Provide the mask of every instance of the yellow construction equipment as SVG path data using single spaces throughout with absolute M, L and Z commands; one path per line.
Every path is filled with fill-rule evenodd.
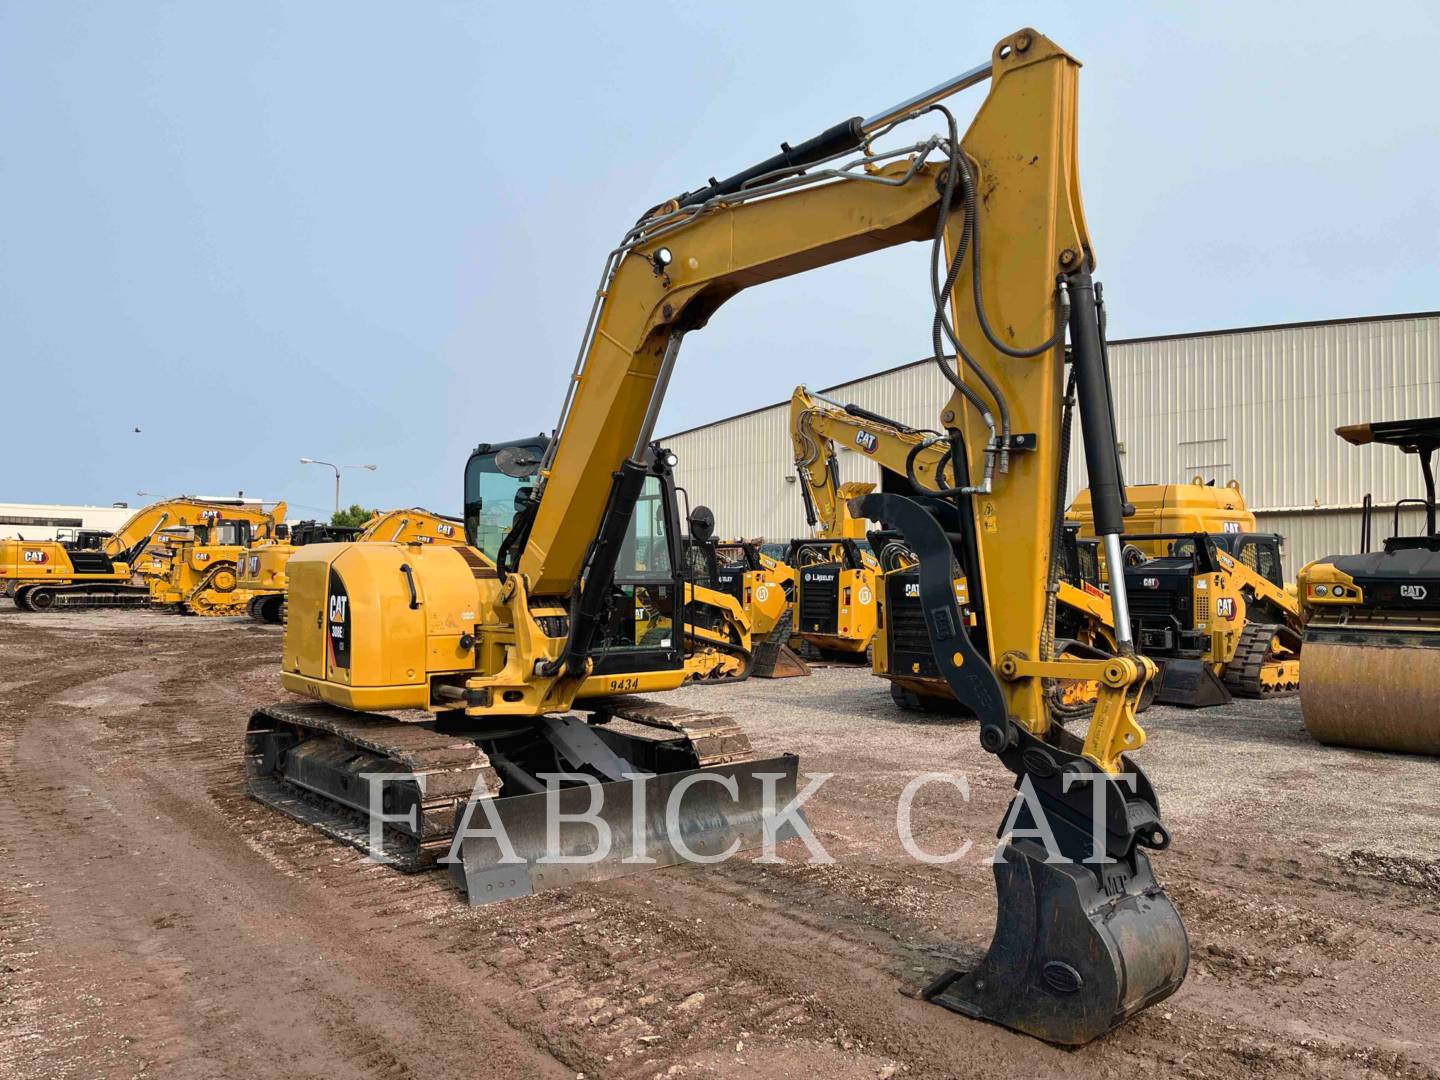
M 874 489 L 874 484 L 840 484 L 837 444 L 849 446 L 879 467 L 882 490 L 924 499 L 944 485 L 950 445 L 940 432 L 919 430 L 859 406 L 832 400 L 801 385 L 791 393 L 790 432 L 807 507 L 822 533 L 864 534 L 879 559 L 873 580 L 877 607 L 877 630 L 873 639 L 872 670 L 890 681 L 892 699 L 908 711 L 953 712 L 958 704 L 936 665 L 919 596 L 919 574 L 914 556 L 895 532 L 881 528 L 864 533 L 865 523 L 851 517 L 848 502 Z M 1056 587 L 1056 629 L 1058 654 L 1094 657 L 1116 653 L 1110 600 L 1099 588 L 1087 584 L 1077 571 L 1067 567 Z M 1080 711 L 1089 716 L 1097 688 L 1058 680 L 1052 690 L 1058 712 Z M 961 575 L 955 579 L 956 602 L 966 605 L 966 581 Z M 930 505 L 940 516 L 953 518 L 956 512 L 933 498 Z
M 1154 878 L 1143 849 L 1169 845 L 1151 783 L 1127 756 L 1144 743 L 1134 706 L 1155 668 L 1130 648 L 1123 574 L 1112 575 L 1119 655 L 1105 659 L 1056 659 L 1051 629 L 1061 512 L 1062 408 L 1067 324 L 1099 534 L 1109 563 L 1118 567 L 1123 492 L 1076 162 L 1077 62 L 1032 29 L 1001 40 L 986 64 L 872 118 L 847 120 L 740 173 L 662 203 L 641 216 L 608 258 L 554 436 L 538 453 L 533 443 L 481 445 L 466 468 L 466 538 L 494 563 L 467 560 L 465 547 L 309 544 L 292 555 L 282 684 L 312 702 L 274 705 L 253 716 L 247 745 L 254 794 L 337 835 L 355 835 L 356 819 L 387 828 L 394 852 L 419 862 L 456 851 L 452 871 L 475 903 L 732 851 L 797 823 L 784 807 L 796 783 L 794 757 L 758 762 L 732 718 L 624 696 L 574 705 L 587 681 L 610 678 L 617 694 L 683 681 L 673 614 L 684 598 L 671 467 L 651 438 L 682 341 L 741 289 L 907 242 L 930 243 L 937 366 L 955 387 L 940 414 L 956 468 L 953 484 L 936 492 L 958 509 L 956 539 L 917 501 L 884 492 L 864 496 L 855 515 L 891 522 L 919 560 L 920 595 L 941 672 L 959 701 L 978 716 L 981 744 L 1018 777 L 995 868 L 1000 907 L 993 946 L 972 972 L 952 972 L 926 991 L 932 1001 L 1060 1043 L 1084 1043 L 1173 992 L 1184 978 L 1189 950 L 1178 914 Z M 1098 704 L 1083 737 L 1056 724 L 1044 688 L 1055 677 L 1098 681 Z M 943 98 L 989 79 L 991 87 L 963 141 Z M 924 117 L 941 130 L 907 142 L 896 126 Z M 435 718 L 417 725 L 376 713 L 423 708 Z M 952 587 L 959 562 L 970 588 L 963 611 Z M 939 346 L 948 338 L 963 359 L 953 364 Z M 642 841 L 651 863 L 624 859 Z M 653 679 L 633 674 L 653 656 Z
M 1238 480 L 1233 479 L 1221 487 L 1196 476 L 1187 483 L 1129 485 L 1126 490 L 1133 512 L 1127 515 L 1126 522 L 1129 533 L 1140 535 L 1169 533 L 1254 534 L 1257 523 L 1245 500 Z M 1079 536 L 1089 539 L 1094 537 L 1089 490 L 1081 489 L 1067 511 L 1066 520 L 1079 526 Z M 1126 564 L 1135 564 L 1145 559 L 1169 554 L 1169 544 L 1159 540 L 1141 539 L 1127 542 L 1123 550 Z
M 67 545 L 58 541 L 0 540 L 0 587 L 22 610 L 45 611 L 57 606 L 69 609 L 117 606 L 139 606 L 151 603 L 151 590 L 146 580 L 161 573 L 167 564 L 157 540 L 168 529 L 206 528 L 221 520 L 257 521 L 266 517 L 250 503 L 183 496 L 153 503 L 135 512 L 111 535 L 88 534 L 85 544 Z
M 238 565 L 238 588 L 250 594 L 246 612 L 257 621 L 273 624 L 282 623 L 286 580 L 286 564 L 296 548 L 314 542 L 381 541 L 385 542 L 459 544 L 464 543 L 463 524 L 460 520 L 413 506 L 374 514 L 358 529 L 309 521 L 291 527 L 288 542 L 261 544 L 243 553 Z
M 733 665 L 733 660 L 719 668 L 715 674 L 730 677 L 784 678 L 809 675 L 809 668 L 789 647 L 792 599 L 796 575 L 791 567 L 763 553 L 757 540 L 720 541 L 714 538 L 714 517 L 707 507 L 698 507 L 688 515 L 689 530 L 684 542 L 689 571 L 687 595 L 687 619 L 691 627 L 726 628 L 726 635 L 736 644 L 743 642 L 750 661 L 743 671 L 725 670 Z M 712 650 L 725 648 L 715 638 L 698 638 L 695 642 Z M 748 629 L 741 635 L 738 615 L 742 612 Z M 693 655 L 686 662 L 699 665 L 705 658 Z M 710 662 L 718 664 L 722 658 L 717 656 Z
M 877 631 L 878 559 L 863 543 L 866 535 L 866 522 L 851 515 L 848 502 L 872 491 L 874 484 L 840 482 L 837 457 L 812 455 L 802 402 L 792 400 L 790 422 L 799 487 L 812 537 L 791 541 L 786 560 L 798 573 L 792 606 L 793 630 L 810 658 L 863 663 Z
M 1440 756 L 1440 536 L 1437 532 L 1434 456 L 1440 445 L 1440 417 L 1342 426 L 1336 433 L 1352 445 L 1386 445 L 1417 456 L 1424 484 L 1424 499 L 1402 499 L 1394 505 L 1391 532 L 1380 551 L 1371 551 L 1373 500 L 1366 495 L 1359 554 L 1324 557 L 1303 567 L 1297 579 L 1305 614 L 1305 676 L 1299 696 L 1306 730 L 1321 743 Z M 1401 535 L 1400 510 L 1407 505 L 1424 508 L 1424 532 L 1419 535 Z
M 146 555 L 152 566 L 146 571 L 151 605 L 167 607 L 181 614 L 208 616 L 244 615 L 252 594 L 239 587 L 239 563 L 248 550 L 288 540 L 288 529 L 283 522 L 287 506 L 282 500 L 269 511 L 249 505 L 226 508 L 201 522 L 182 527 L 166 525 Z
M 267 624 L 283 624 L 287 563 L 295 549 L 310 543 L 331 542 L 353 542 L 362 530 L 357 526 L 336 526 L 313 520 L 307 520 L 288 525 L 288 536 L 275 543 L 257 545 L 242 553 L 237 567 L 238 587 L 251 595 L 246 610 L 252 619 Z
M 1123 548 L 1133 634 L 1141 650 L 1161 666 L 1155 700 L 1190 708 L 1228 704 L 1233 696 L 1256 698 L 1297 692 L 1299 686 L 1302 619 L 1298 597 L 1286 587 L 1282 562 L 1283 537 L 1258 531 L 1236 481 L 1219 488 L 1197 479 L 1188 484 L 1133 485 L 1126 489 L 1136 512 L 1127 521 Z M 1066 516 L 1080 526 L 1080 536 L 1094 536 L 1089 491 L 1081 491 Z

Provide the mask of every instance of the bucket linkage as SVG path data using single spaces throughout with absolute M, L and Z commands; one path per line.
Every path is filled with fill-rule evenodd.
M 994 866 L 998 905 L 995 933 L 988 951 L 974 970 L 947 972 L 924 991 L 924 998 L 969 1016 L 988 1020 L 1051 1042 L 1075 1046 L 1086 1043 L 1176 991 L 1188 968 L 1188 941 L 1179 914 L 1154 877 L 1143 848 L 1162 849 L 1170 842 L 1146 774 L 1124 758 L 1124 772 L 1112 776 L 1083 756 L 1081 739 L 1054 724 L 1042 739 L 1011 720 L 995 669 L 975 645 L 954 598 L 955 557 L 950 537 L 924 504 L 894 493 L 866 495 L 854 512 L 899 529 L 919 562 L 919 589 L 936 663 L 956 698 L 979 718 L 981 744 L 1015 774 L 1017 794 L 999 831 L 1003 841 Z

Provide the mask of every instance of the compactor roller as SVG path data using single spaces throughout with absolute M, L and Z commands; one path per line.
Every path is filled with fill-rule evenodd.
M 1436 498 L 1433 458 L 1440 441 L 1439 418 L 1370 423 L 1337 428 L 1337 434 L 1354 445 L 1384 444 L 1418 456 L 1425 488 L 1424 499 L 1403 499 L 1393 507 L 1391 534 L 1380 551 L 1370 551 L 1373 504 L 1367 496 L 1359 554 L 1325 557 L 1306 566 L 1299 575 L 1299 588 L 1307 619 L 1305 634 L 1305 677 L 1301 684 L 1301 707 L 1307 731 L 1320 742 L 1361 748 L 1440 756 L 1440 540 L 1436 528 Z M 1424 508 L 1423 534 L 1401 535 L 1401 510 L 1407 505 Z

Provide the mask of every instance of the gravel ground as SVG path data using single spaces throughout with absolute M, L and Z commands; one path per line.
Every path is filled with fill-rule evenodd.
M 399 876 L 248 800 L 240 783 L 239 740 L 251 705 L 276 699 L 280 632 L 233 619 L 188 619 L 145 612 L 28 615 L 0 606 L 0 1077 L 596 1077 L 988 1077 L 1153 1074 L 1192 1076 L 1440 1076 L 1440 843 L 1434 760 L 1321 748 L 1306 737 L 1295 699 L 1245 703 L 1195 714 L 1156 707 L 1142 718 L 1151 739 L 1140 756 L 1159 792 L 1175 844 L 1153 861 L 1188 926 L 1193 954 L 1189 979 L 1172 998 L 1080 1051 L 1063 1051 L 915 1000 L 914 991 L 948 965 L 973 963 L 987 944 L 995 911 L 988 852 L 1010 793 L 1009 777 L 978 748 L 974 723 L 897 713 L 882 682 L 861 671 L 825 667 L 806 679 L 687 689 L 671 698 L 738 716 L 761 752 L 797 752 L 804 774 L 834 774 L 806 809 L 833 864 L 806 865 L 798 842 L 782 847 L 788 863 L 669 869 L 470 910 L 438 874 Z M 911 776 L 936 770 L 966 775 L 971 798 L 936 784 L 913 807 L 916 841 L 937 852 L 971 838 L 975 850 L 955 864 L 928 866 L 907 857 L 895 832 L 895 800 Z

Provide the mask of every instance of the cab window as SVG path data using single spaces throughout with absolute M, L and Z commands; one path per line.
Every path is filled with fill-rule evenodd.
M 635 508 L 628 534 L 622 547 L 615 573 L 616 582 L 666 580 L 673 578 L 672 562 L 670 556 L 666 501 L 659 477 L 650 476 L 646 479 Z
M 1238 556 L 1245 565 L 1277 586 L 1283 587 L 1283 572 L 1278 544 L 1273 539 L 1246 539 L 1241 542 Z
M 492 560 L 498 561 L 500 546 L 511 530 L 517 510 L 529 496 L 534 479 L 508 476 L 498 470 L 493 453 L 473 456 L 467 465 L 465 477 L 464 525 L 468 544 L 484 552 Z

